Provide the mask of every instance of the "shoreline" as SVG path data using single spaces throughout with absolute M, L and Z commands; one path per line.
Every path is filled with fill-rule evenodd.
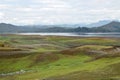
M 78 38 L 111 38 L 120 39 L 120 35 L 119 37 L 113 36 L 82 36 L 76 35 L 78 36 L 68 35 L 70 36 L 64 35 L 44 35 L 36 34 L 32 35 L 34 34 L 28 34 L 30 35 L 26 34 L 28 35 L 21 33 L 23 34 L 19 33 L 21 34 L 17 33 L 19 34 L 0 34 L 0 36 L 33 36 L 46 37 L 65 37 Z

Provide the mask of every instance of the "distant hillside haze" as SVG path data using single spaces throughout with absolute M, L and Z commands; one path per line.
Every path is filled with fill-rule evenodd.
M 70 27 L 66 26 L 68 27 L 61 25 L 63 26 L 57 25 L 41 25 L 33 26 L 35 25 L 31 26 L 16 26 L 11 24 L 1 23 L 0 24 L 0 33 L 15 33 L 30 32 L 120 32 L 120 22 L 116 21 L 111 21 L 113 22 L 110 22 L 107 24 L 101 26 L 91 27 L 82 27 L 78 25 L 75 26 L 77 27 Z
M 95 31 L 99 31 L 110 32 L 120 32 L 120 22 L 114 21 L 113 21 L 110 23 L 96 28 L 97 30 Z
M 18 28 L 20 28 L 11 24 L 1 23 L 0 24 L 0 32 L 2 33 L 6 32 L 10 33 L 8 32 L 13 32 L 14 31 L 15 32 L 19 30 Z
M 103 20 L 98 22 L 97 22 L 86 25 L 86 27 L 91 27 L 89 28 L 94 27 L 99 27 L 107 24 L 113 21 L 109 20 Z
M 33 32 L 37 29 L 36 28 L 34 29 L 33 27 L 21 26 L 11 25 L 13 24 L 0 23 L 0 33 L 13 33 L 26 32 Z

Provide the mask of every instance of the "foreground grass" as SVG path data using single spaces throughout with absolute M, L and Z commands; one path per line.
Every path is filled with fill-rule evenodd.
M 77 56 L 71 57 L 63 58 L 55 62 L 50 63 L 45 65 L 44 63 L 44 65 L 42 64 L 43 65 L 38 64 L 33 67 L 32 69 L 36 71 L 35 72 L 27 73 L 22 75 L 10 76 L 6 79 L 7 78 L 2 78 L 3 80 L 7 80 L 8 78 L 12 78 L 14 77 L 14 79 L 21 80 L 33 80 L 38 79 L 43 80 L 41 79 L 47 78 L 53 76 L 60 76 L 75 72 L 82 71 L 93 72 L 97 70 L 101 70 L 110 66 L 110 65 L 114 65 L 115 64 L 120 63 L 120 59 L 119 57 L 117 58 L 105 58 L 101 59 L 91 62 L 85 62 L 85 61 L 90 59 L 90 57 L 82 55 L 81 56 Z M 15 68 L 19 66 L 20 67 L 19 65 L 22 64 L 25 66 L 29 64 L 30 63 L 26 64 L 25 64 L 21 62 L 21 63 L 16 65 Z M 23 65 L 22 68 L 24 68 Z
M 108 57 L 102 57 L 98 59 L 92 59 L 96 56 L 92 56 L 83 51 L 92 50 L 97 50 L 112 49 L 114 45 L 115 46 L 119 46 L 119 39 L 111 38 L 87 38 L 67 37 L 60 37 L 54 36 L 50 37 L 48 36 L 44 37 L 38 36 L 18 36 L 14 35 L 10 36 L 10 35 L 6 37 L 2 36 L 0 38 L 2 46 L 1 45 L 0 51 L 16 51 L 15 49 L 25 50 L 32 51 L 31 53 L 27 54 L 13 54 L 8 56 L 4 56 L 0 55 L 0 74 L 4 73 L 8 73 L 22 70 L 29 71 L 31 71 L 21 74 L 20 74 L 9 76 L 0 77 L 0 80 L 44 80 L 42 79 L 51 80 L 99 80 L 111 80 L 111 79 L 115 80 L 119 80 L 120 79 L 120 75 L 119 73 L 120 71 L 119 66 L 120 68 L 119 62 L 120 64 L 120 57 L 118 56 L 112 57 L 114 56 Z

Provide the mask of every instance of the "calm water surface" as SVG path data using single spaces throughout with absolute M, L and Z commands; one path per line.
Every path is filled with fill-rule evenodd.
M 120 37 L 120 33 L 16 33 L 14 34 L 21 35 L 36 35 L 49 36 L 73 36 L 86 37 Z

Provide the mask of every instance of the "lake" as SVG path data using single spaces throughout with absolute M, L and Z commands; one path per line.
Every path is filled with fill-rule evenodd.
M 120 33 L 16 33 L 14 34 L 21 35 L 36 35 L 49 36 L 71 36 L 84 37 L 120 37 Z

